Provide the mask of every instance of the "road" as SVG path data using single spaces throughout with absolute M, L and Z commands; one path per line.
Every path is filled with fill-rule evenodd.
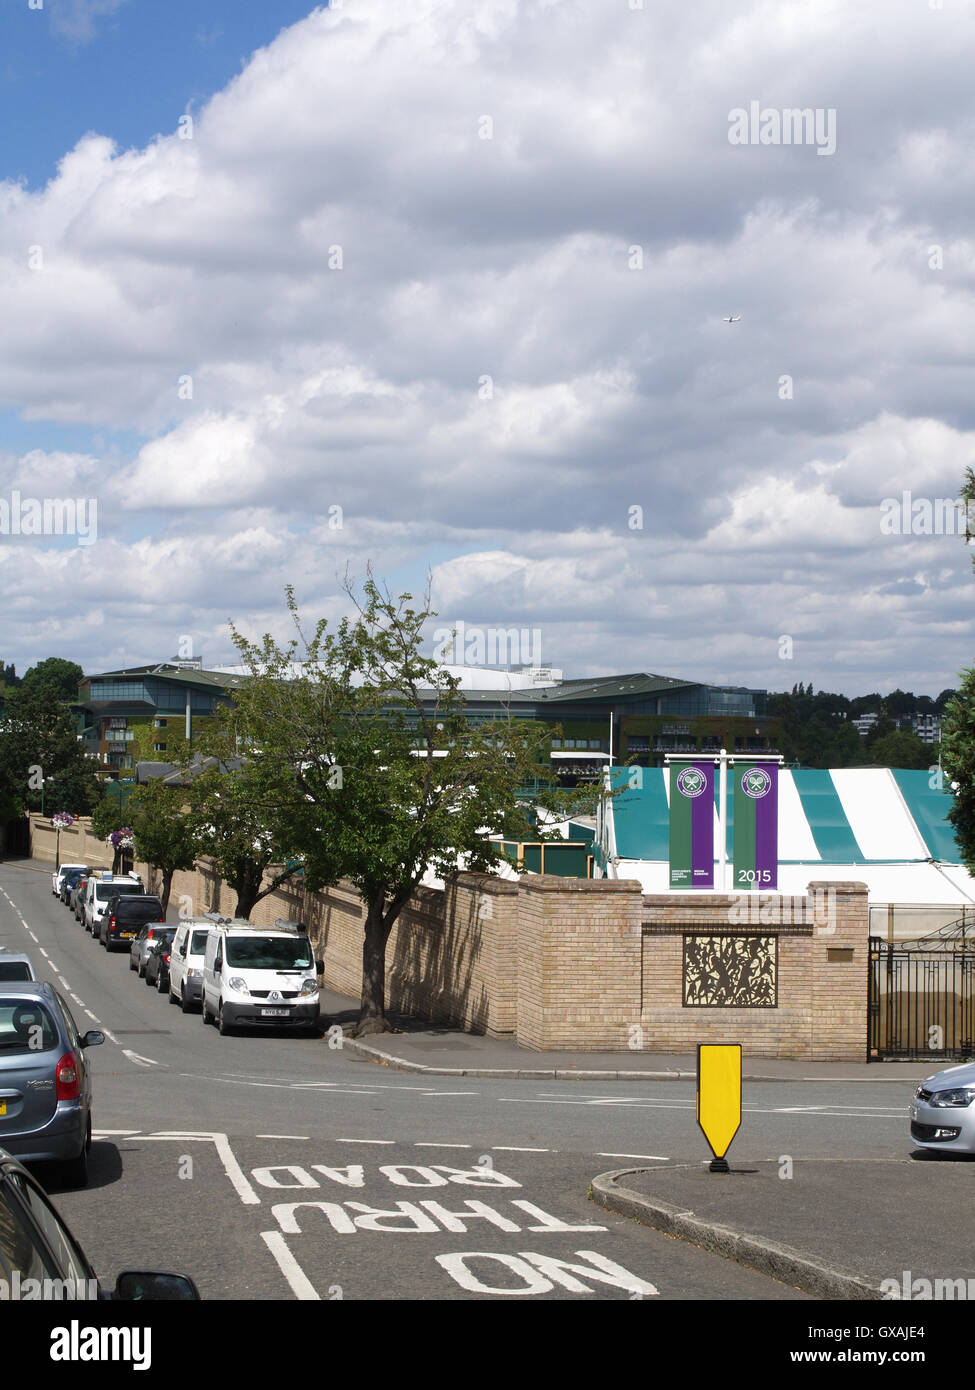
M 30 951 L 40 974 L 65 993 L 81 1026 L 105 1030 L 106 1044 L 90 1052 L 95 1094 L 91 1183 L 85 1191 L 51 1190 L 106 1284 L 123 1267 L 175 1268 L 192 1274 L 205 1298 L 424 1300 L 462 1299 L 797 1300 L 805 1295 L 752 1271 L 598 1209 L 586 1197 L 593 1175 L 628 1165 L 703 1159 L 692 1085 L 674 1082 L 561 1083 L 415 1076 L 384 1069 L 322 1039 L 263 1034 L 222 1037 L 195 1014 L 184 1015 L 129 971 L 127 954 L 107 955 L 50 892 L 50 873 L 26 864 L 0 864 L 0 946 Z M 905 1114 L 910 1087 L 865 1083 L 747 1084 L 735 1160 L 791 1158 L 793 1171 L 811 1156 L 902 1157 L 909 1150 Z

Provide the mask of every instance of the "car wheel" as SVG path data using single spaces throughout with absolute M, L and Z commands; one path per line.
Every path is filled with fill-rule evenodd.
M 149 976 L 148 970 L 143 971 L 143 978 L 145 983 L 148 987 L 152 987 L 153 982 Z
M 165 991 L 168 992 L 168 985 L 164 983 L 164 979 L 160 972 L 157 977 L 156 984 L 157 992 L 161 994 Z
M 137 973 L 140 978 L 144 978 L 145 974 L 145 965 L 141 962 L 137 967 Z
M 129 969 L 133 971 L 137 969 L 136 964 L 130 952 L 129 961 Z
M 182 1012 L 186 1014 L 190 1013 L 192 1009 L 192 1002 L 186 995 L 185 988 L 181 987 L 178 1001 Z
M 89 1127 L 85 1143 L 78 1157 L 61 1165 L 62 1181 L 68 1186 L 74 1188 L 82 1188 L 88 1185 L 88 1157 L 91 1139 L 90 1132 L 90 1118 Z
M 175 1005 L 180 1002 L 179 998 L 172 993 L 171 981 L 167 988 L 168 994 L 168 1001 L 171 1005 Z
M 225 1018 L 222 1000 L 218 1007 L 217 1024 L 218 1030 L 221 1036 L 225 1036 L 230 1035 L 233 1030 Z
M 211 1020 L 208 1012 L 205 995 L 204 993 L 201 1002 L 201 1015 L 204 1026 L 208 1025 Z

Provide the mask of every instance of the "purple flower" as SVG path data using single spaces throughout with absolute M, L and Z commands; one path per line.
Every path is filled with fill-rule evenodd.
M 63 811 L 54 815 L 50 821 L 51 826 L 55 828 L 66 828 L 71 826 L 74 822 L 74 816 L 69 813 Z

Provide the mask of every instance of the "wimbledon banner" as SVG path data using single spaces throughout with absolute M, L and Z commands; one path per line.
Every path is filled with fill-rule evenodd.
M 670 764 L 670 888 L 714 888 L 714 767 L 713 762 L 703 761 Z
M 774 763 L 751 763 L 736 761 L 733 768 L 733 886 L 735 890 L 746 889 L 777 890 L 778 844 L 777 840 L 778 820 L 778 765 Z

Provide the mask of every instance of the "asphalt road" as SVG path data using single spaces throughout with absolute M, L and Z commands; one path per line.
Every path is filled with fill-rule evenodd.
M 51 894 L 49 871 L 0 864 L 0 945 L 30 951 L 39 973 L 66 994 L 81 1027 L 103 1028 L 108 1041 L 90 1052 L 95 1094 L 91 1183 L 85 1191 L 50 1190 L 107 1284 L 121 1267 L 175 1268 L 192 1274 L 205 1298 L 316 1299 L 442 1299 L 791 1300 L 805 1296 L 752 1271 L 602 1211 L 586 1199 L 593 1175 L 645 1160 L 696 1161 L 707 1156 L 696 1122 L 693 1086 L 676 1082 L 558 1083 L 414 1076 L 386 1070 L 321 1040 L 263 1033 L 222 1038 L 196 1014 L 184 1015 L 129 971 L 126 954 L 107 955 Z M 791 1158 L 792 1171 L 811 1157 L 903 1157 L 911 1150 L 906 1114 L 911 1087 L 864 1083 L 746 1084 L 743 1123 L 732 1152 L 735 1160 Z

